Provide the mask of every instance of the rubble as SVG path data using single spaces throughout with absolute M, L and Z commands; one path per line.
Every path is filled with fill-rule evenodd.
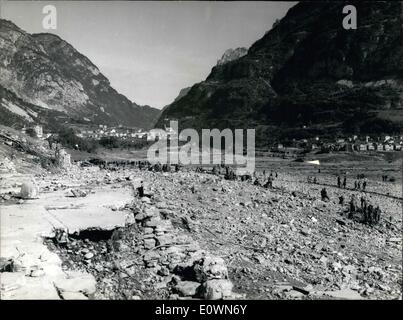
M 348 206 L 338 204 L 337 198 L 342 192 L 347 198 L 352 194 L 361 194 L 354 190 L 340 190 L 331 186 L 331 177 L 324 173 L 320 181 L 330 185 L 326 187 L 330 201 L 324 202 L 320 199 L 321 186 L 307 183 L 303 172 L 281 172 L 269 190 L 255 185 L 249 181 L 227 179 L 223 176 L 185 170 L 173 173 L 119 168 L 115 170 L 71 167 L 67 172 L 37 176 L 37 190 L 41 192 L 41 199 L 19 205 L 13 201 L 13 193 L 2 193 L 1 198 L 9 205 L 25 208 L 31 203 L 52 199 L 40 213 L 65 231 L 47 237 L 46 246 L 60 257 L 64 271 L 77 272 L 76 277 L 57 282 L 57 297 L 65 299 L 229 299 L 242 297 L 250 299 L 380 299 L 400 297 L 401 261 L 401 239 L 398 226 L 401 221 L 401 204 L 394 186 L 387 184 L 368 184 L 374 193 L 370 194 L 372 202 L 383 206 L 384 218 L 375 228 L 347 218 Z M 24 273 L 24 280 L 28 282 L 46 278 L 49 270 L 45 268 L 21 268 L 30 257 L 15 259 L 15 267 L 7 260 L 1 260 L 0 267 L 6 271 L 11 270 Z M 20 292 L 12 287 L 19 281 L 9 280 L 8 292 Z M 138 185 L 143 185 L 145 196 L 140 197 L 137 192 Z M 49 289 L 45 295 L 52 296 L 56 293 Z M 62 227 L 56 221 L 63 221 Z

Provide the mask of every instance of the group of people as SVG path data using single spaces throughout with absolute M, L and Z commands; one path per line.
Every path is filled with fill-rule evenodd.
M 360 202 L 360 207 L 357 203 L 356 195 L 352 195 L 349 208 L 348 215 L 348 219 L 353 219 L 357 212 L 360 216 L 362 222 L 371 226 L 379 223 L 381 215 L 381 210 L 378 206 L 374 207 L 372 204 L 368 204 L 367 199 L 363 196 L 361 197 Z
M 367 180 L 364 179 L 362 182 L 362 184 L 360 180 L 356 180 L 354 183 L 354 190 L 361 190 L 365 191 L 366 189 L 367 184 Z
M 315 175 L 314 177 L 308 176 L 307 181 L 309 182 L 307 183 L 312 183 L 316 184 L 317 183 L 317 179 Z
M 383 182 L 387 182 L 388 180 L 388 176 L 386 175 L 382 175 L 382 180 Z
M 345 189 L 346 187 L 347 180 L 346 176 L 343 177 L 343 181 L 341 181 L 341 177 L 339 176 L 337 176 L 337 184 L 338 188 L 344 187 L 342 188 Z

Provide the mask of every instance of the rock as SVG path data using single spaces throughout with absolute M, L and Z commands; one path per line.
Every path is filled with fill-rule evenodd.
M 143 203 L 151 203 L 151 199 L 147 197 L 142 197 L 141 200 Z
M 199 260 L 194 262 L 193 268 L 196 280 L 200 282 L 203 282 L 207 280 L 214 279 L 228 279 L 228 272 L 227 268 L 223 259 L 219 257 L 207 256 Z
M 296 298 L 296 299 L 304 297 L 304 294 L 302 292 L 294 290 L 292 290 L 287 293 L 287 297 L 292 298 Z
M 204 299 L 213 300 L 217 300 L 226 298 L 231 297 L 232 293 L 233 285 L 231 281 L 224 279 L 215 279 L 213 280 L 209 280 L 203 283 L 202 287 L 201 288 L 201 294 Z
M 181 296 L 192 296 L 196 295 L 197 291 L 200 286 L 200 283 L 191 281 L 179 281 L 174 288 L 177 293 Z
M 312 285 L 308 285 L 303 287 L 299 286 L 293 286 L 293 290 L 296 291 L 303 293 L 301 294 L 306 294 L 306 295 L 310 293 L 313 289 Z
M 140 213 L 135 216 L 135 220 L 138 222 L 143 220 L 147 217 L 146 216 L 144 213 Z
M 360 300 L 363 298 L 357 292 L 350 289 L 341 289 L 343 290 L 333 291 L 328 291 L 324 292 L 324 295 L 334 298 L 338 299 L 349 300 Z
M 144 227 L 144 233 L 146 234 L 150 234 L 154 232 L 154 229 L 150 227 L 146 227 L 145 229 Z
M 36 270 L 32 270 L 30 274 L 31 277 L 43 277 L 45 274 L 44 270 L 38 269 Z
M 71 189 L 67 192 L 66 196 L 69 197 L 85 197 L 87 196 L 87 192 L 84 191 L 79 189 Z
M 84 293 L 78 292 L 72 292 L 64 291 L 66 292 L 61 292 L 60 294 L 63 300 L 88 300 L 88 297 L 83 294 Z
M 144 226 L 147 227 L 154 227 L 158 226 L 161 222 L 161 219 L 158 217 L 154 217 L 150 219 L 145 221 Z
M 154 248 L 156 244 L 156 240 L 152 238 L 150 239 L 144 239 L 144 245 L 146 249 L 150 249 Z
M 145 216 L 147 217 L 151 217 L 158 216 L 159 214 L 159 212 L 157 208 L 153 207 L 149 208 L 146 208 L 144 211 Z
M 11 198 L 12 197 L 8 194 L 4 194 L 3 196 L 2 194 L 2 198 L 6 201 L 10 200 Z
M 63 149 L 56 149 L 55 153 L 56 163 L 60 168 L 65 169 L 67 170 L 71 168 L 71 156 Z
M 170 273 L 169 269 L 167 267 L 163 266 L 162 266 L 160 270 L 158 270 L 157 274 L 161 276 L 168 276 Z
M 84 256 L 86 260 L 87 259 L 88 260 L 93 258 L 94 256 L 95 255 L 91 252 L 88 253 L 84 255 L 86 256 Z
M 157 245 L 167 245 L 174 242 L 173 240 L 174 240 L 172 236 L 170 235 L 160 235 L 162 236 L 157 236 L 156 238 L 157 242 Z
M 72 271 L 67 274 L 67 278 L 59 278 L 54 281 L 55 287 L 61 292 L 81 292 L 87 295 L 95 294 L 96 288 L 96 282 L 95 277 L 90 274 L 76 271 Z
M 39 197 L 39 190 L 35 182 L 33 181 L 29 181 L 31 182 L 24 182 L 21 187 L 20 193 L 20 197 L 23 199 L 38 199 Z

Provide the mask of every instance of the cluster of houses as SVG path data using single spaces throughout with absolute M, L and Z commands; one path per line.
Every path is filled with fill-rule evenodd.
M 143 139 L 149 141 L 154 141 L 158 139 L 162 140 L 176 138 L 177 134 L 173 129 L 169 127 L 165 127 L 165 129 L 154 129 L 149 131 L 141 129 L 120 127 L 109 127 L 105 125 L 99 125 L 99 127 L 94 129 L 83 129 L 76 135 L 82 138 L 90 138 L 98 140 L 104 137 L 115 137 L 123 140 L 138 139 Z
M 355 136 L 344 138 L 338 138 L 333 141 L 323 141 L 318 137 L 311 139 L 294 140 L 292 146 L 292 147 L 297 148 L 307 149 L 311 151 L 313 150 L 332 151 L 354 151 L 358 152 L 375 151 L 401 151 L 403 147 L 403 136 L 390 136 L 388 135 L 380 137 L 372 138 L 369 136 L 361 137 Z M 288 150 L 283 144 L 279 143 L 275 149 L 280 152 Z
M 391 136 L 387 135 L 378 137 L 372 137 L 368 136 L 362 137 L 356 135 L 344 138 L 338 138 L 332 141 L 318 137 L 310 139 L 293 140 L 292 145 L 285 147 L 282 143 L 278 143 L 273 149 L 273 151 L 282 152 L 286 152 L 290 149 L 302 149 L 311 151 L 315 150 L 330 151 L 354 151 L 358 152 L 375 151 L 401 151 L 403 147 L 403 135 L 397 136 Z M 128 128 L 120 126 L 116 127 L 109 127 L 106 125 L 100 125 L 96 127 L 81 129 L 77 136 L 83 138 L 89 138 L 98 140 L 104 137 L 115 137 L 124 140 L 139 139 L 143 139 L 147 141 L 154 141 L 157 139 L 169 139 L 176 138 L 177 134 L 172 128 L 168 127 L 164 129 L 155 129 L 150 131 L 134 128 Z M 46 139 L 51 135 L 50 133 L 44 134 L 42 126 L 36 125 L 30 128 L 23 128 L 21 132 L 25 133 L 29 129 L 34 129 L 37 138 Z
M 134 139 L 134 138 L 139 139 L 147 139 L 147 131 L 140 129 L 130 128 L 120 127 L 122 126 L 116 127 L 109 127 L 106 125 L 100 125 L 96 128 L 86 129 L 81 129 L 77 136 L 83 138 L 89 138 L 98 140 L 105 137 L 115 137 L 123 140 Z

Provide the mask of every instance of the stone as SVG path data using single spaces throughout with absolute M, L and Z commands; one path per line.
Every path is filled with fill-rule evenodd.
M 233 285 L 231 281 L 224 279 L 215 279 L 213 280 L 209 280 L 203 283 L 202 287 L 201 288 L 201 294 L 204 299 L 213 300 L 217 300 L 226 298 L 231 297 L 232 293 Z
M 67 278 L 59 278 L 54 281 L 55 287 L 61 292 L 81 292 L 87 295 L 95 294 L 96 288 L 96 281 L 93 275 L 76 271 L 72 271 L 67 274 Z
M 67 170 L 71 168 L 71 156 L 63 149 L 56 149 L 55 154 L 56 162 L 57 166 L 63 169 L 65 169 Z
M 154 232 L 154 229 L 150 227 L 146 227 L 145 229 L 144 227 L 144 233 L 146 234 L 150 234 Z
M 150 249 L 154 248 L 156 244 L 156 240 L 152 238 L 150 239 L 144 239 L 144 245 L 146 249 Z
M 31 277 L 43 277 L 45 274 L 44 270 L 40 269 L 36 269 L 38 270 L 32 270 L 30 274 Z
M 25 182 L 21 185 L 20 196 L 22 199 L 38 199 L 39 197 L 39 190 L 35 182 L 32 180 L 33 181 Z
M 141 200 L 143 203 L 151 203 L 151 199 L 147 197 L 142 197 Z
M 174 288 L 177 293 L 181 296 L 192 296 L 196 295 L 197 291 L 201 284 L 197 282 L 189 281 L 179 281 Z
M 301 292 L 296 290 L 292 290 L 287 293 L 287 297 L 296 299 L 301 298 L 305 295 Z
M 143 220 L 147 217 L 146 216 L 144 213 L 140 213 L 135 216 L 135 220 L 138 222 Z
M 151 208 L 146 208 L 144 211 L 145 216 L 148 217 L 153 217 L 159 215 L 159 210 L 154 207 L 149 207 Z
M 196 281 L 203 282 L 207 280 L 216 279 L 228 279 L 228 270 L 223 259 L 219 257 L 207 256 L 199 260 L 194 262 L 193 268 L 195 275 Z
M 324 295 L 334 298 L 338 299 L 347 300 L 359 300 L 363 299 L 359 293 L 350 289 L 341 289 L 343 290 L 333 291 L 328 291 L 324 292 Z
M 145 221 L 144 226 L 147 227 L 154 227 L 158 226 L 161 222 L 161 219 L 158 217 L 154 217 L 150 219 Z
M 86 256 L 84 256 L 86 260 L 87 259 L 88 260 L 93 258 L 94 256 L 95 255 L 91 252 L 88 253 L 84 255 Z
M 157 245 L 167 245 L 173 243 L 173 239 L 174 240 L 172 236 L 170 235 L 160 235 L 162 236 L 157 236 L 156 241 L 157 239 Z
M 88 297 L 83 294 L 84 293 L 78 292 L 72 292 L 64 291 L 66 292 L 61 292 L 60 294 L 63 300 L 88 300 Z

